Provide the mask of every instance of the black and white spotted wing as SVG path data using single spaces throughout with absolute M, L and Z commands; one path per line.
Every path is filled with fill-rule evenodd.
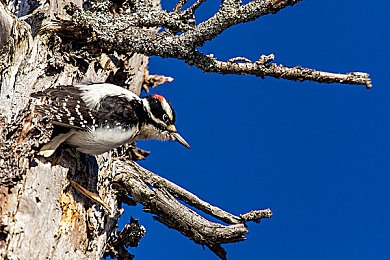
M 101 99 L 97 109 L 89 107 L 82 98 L 83 94 L 81 89 L 76 86 L 57 86 L 38 92 L 34 93 L 30 96 L 40 98 L 42 103 L 36 107 L 36 111 L 52 120 L 54 124 L 69 128 L 92 130 L 99 127 L 104 127 L 108 128 L 115 127 L 119 127 L 126 129 L 135 125 L 144 119 L 146 113 L 143 109 L 141 102 L 138 100 L 129 100 L 124 96 L 106 96 Z

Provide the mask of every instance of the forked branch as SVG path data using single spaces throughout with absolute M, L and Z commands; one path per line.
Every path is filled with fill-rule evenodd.
M 126 160 L 115 159 L 112 165 L 112 170 L 118 174 L 114 180 L 120 187 L 125 189 L 130 196 L 136 201 L 144 206 L 144 211 L 149 212 L 156 215 L 155 219 L 163 223 L 169 227 L 177 230 L 198 244 L 205 245 L 222 259 L 226 259 L 226 251 L 222 248 L 221 244 L 237 242 L 245 239 L 244 235 L 248 232 L 245 222 L 250 221 L 258 222 L 263 218 L 269 218 L 273 215 L 270 209 L 258 210 L 247 213 L 237 216 L 222 210 L 203 201 L 191 193 L 171 182 L 141 167 L 134 162 Z M 179 200 L 183 201 L 188 204 L 206 213 L 210 216 L 221 220 L 227 224 L 225 225 L 208 220 L 183 204 Z
M 103 48 L 125 53 L 132 52 L 140 53 L 150 56 L 157 56 L 173 58 L 184 60 L 187 64 L 196 66 L 206 72 L 213 72 L 225 74 L 255 75 L 261 77 L 270 77 L 301 81 L 306 80 L 322 83 L 337 83 L 355 85 L 362 85 L 370 88 L 372 84 L 368 74 L 360 72 L 353 72 L 341 74 L 326 72 L 299 66 L 289 67 L 279 64 L 267 60 L 236 62 L 235 60 L 226 62 L 218 60 L 209 55 L 200 52 L 196 49 L 201 46 L 207 41 L 214 39 L 229 27 L 257 19 L 265 15 L 274 14 L 288 6 L 292 6 L 302 0 L 253 0 L 245 4 L 238 0 L 227 0 L 223 1 L 218 11 L 210 18 L 197 24 L 192 19 L 193 13 L 205 1 L 199 0 L 182 12 L 181 10 L 187 1 L 180 0 L 172 12 L 153 7 L 146 8 L 139 5 L 137 10 L 125 12 L 119 16 L 111 16 L 104 13 L 100 7 L 97 11 L 92 8 L 87 13 L 80 10 L 73 10 L 72 21 L 64 23 L 46 25 L 41 31 L 56 31 L 72 40 L 75 32 L 81 29 L 87 33 L 77 37 L 83 37 L 90 47 L 95 44 L 97 49 Z M 158 27 L 166 29 L 157 33 Z

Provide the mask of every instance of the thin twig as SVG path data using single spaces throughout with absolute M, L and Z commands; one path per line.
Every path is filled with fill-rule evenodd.
M 288 6 L 292 6 L 303 0 L 287 0 L 281 1 L 275 6 L 273 0 L 254 0 L 244 5 L 237 4 L 237 1 L 226 1 L 214 15 L 207 20 L 199 24 L 194 28 L 182 34 L 180 37 L 193 41 L 194 46 L 202 46 L 205 42 L 215 38 L 227 29 L 235 25 L 248 22 L 259 18 L 262 16 L 276 13 Z
M 175 6 L 172 12 L 177 13 L 179 13 L 182 9 L 184 5 L 189 1 L 187 0 L 179 0 Z
M 104 207 L 108 212 L 111 212 L 111 210 L 109 206 L 99 197 L 99 195 L 89 191 L 77 183 L 71 180 L 70 182 L 73 187 L 85 196 Z
M 202 3 L 206 2 L 206 0 L 197 0 L 194 4 L 182 12 L 181 15 L 182 17 L 187 19 L 193 17 L 195 12 L 197 8 L 199 8 Z

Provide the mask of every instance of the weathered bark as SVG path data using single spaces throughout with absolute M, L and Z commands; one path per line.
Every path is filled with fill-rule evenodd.
M 110 173 L 100 171 L 98 166 L 107 162 L 107 155 L 102 155 L 97 158 L 76 153 L 72 154 L 66 151 L 49 161 L 35 158 L 34 154 L 40 145 L 49 140 L 52 128 L 49 122 L 42 122 L 30 116 L 33 108 L 29 96 L 31 92 L 37 91 L 52 85 L 69 84 L 80 81 L 97 82 L 120 80 L 117 84 L 131 86 L 131 90 L 139 94 L 147 65 L 148 57 L 138 54 L 130 54 L 117 55 L 117 65 L 105 57 L 114 53 L 102 54 L 92 58 L 78 57 L 69 49 L 68 43 L 56 35 L 36 34 L 26 22 L 19 19 L 0 2 L 0 45 L 1 49 L 0 72 L 1 77 L 0 86 L 0 198 L 0 259 L 100 259 L 105 252 L 106 242 L 116 228 L 117 221 L 122 212 L 117 200 L 116 193 L 110 186 Z M 73 180 L 90 190 L 100 195 L 111 207 L 111 211 L 105 214 L 100 205 L 93 203 L 70 186 L 69 180 Z M 65 15 L 63 8 L 69 2 L 55 1 L 46 8 L 45 17 L 53 17 L 58 14 Z M 20 9 L 18 16 L 22 16 L 34 10 Z
M 199 244 L 206 246 L 218 256 L 222 259 L 226 259 L 226 251 L 222 248 L 221 244 L 237 242 L 245 239 L 244 235 L 248 233 L 246 222 L 251 221 L 259 222 L 263 218 L 269 218 L 273 215 L 270 209 L 252 211 L 244 214 L 239 217 L 213 206 L 177 185 L 141 167 L 137 164 L 121 158 L 113 158 L 112 163 L 111 170 L 117 173 L 113 182 L 125 190 L 125 193 L 133 197 L 136 202 L 141 203 L 144 207 L 144 211 L 149 212 L 156 215 L 155 219 L 169 227 L 177 230 L 192 240 Z M 193 210 L 184 205 L 179 201 L 182 201 L 205 213 L 218 219 L 225 223 L 224 225 L 219 223 L 210 221 L 198 214 Z

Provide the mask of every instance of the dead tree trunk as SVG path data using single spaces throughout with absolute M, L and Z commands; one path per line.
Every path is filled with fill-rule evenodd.
M 34 157 L 34 153 L 41 144 L 49 140 L 52 126 L 33 120 L 33 108 L 29 96 L 31 92 L 61 84 L 65 85 L 80 81 L 93 82 L 105 82 L 115 78 L 114 83 L 131 87 L 132 92 L 140 93 L 149 57 L 140 54 L 130 53 L 116 56 L 116 65 L 112 60 L 116 53 L 101 53 L 90 59 L 67 54 L 66 48 L 72 48 L 58 36 L 38 33 L 38 27 L 31 27 L 25 20 L 36 19 L 32 12 L 39 10 L 47 10 L 43 13 L 49 18 L 60 14 L 65 16 L 64 7 L 69 1 L 52 2 L 48 5 L 42 5 L 36 9 L 27 5 L 27 1 L 20 4 L 18 12 L 12 13 L 4 3 L 0 3 L 0 69 L 1 75 L 0 90 L 0 254 L 2 259 L 100 259 L 104 254 L 107 240 L 115 230 L 117 221 L 122 212 L 115 192 L 110 186 L 110 177 L 101 172 L 101 166 L 108 162 L 107 154 L 97 158 L 85 155 L 64 153 L 50 161 L 44 161 Z M 101 195 L 111 207 L 111 211 L 105 214 L 99 204 L 93 203 L 70 186 L 69 180 L 74 180 L 91 191 Z M 26 18 L 23 22 L 18 16 Z M 81 6 L 82 1 L 75 3 Z

